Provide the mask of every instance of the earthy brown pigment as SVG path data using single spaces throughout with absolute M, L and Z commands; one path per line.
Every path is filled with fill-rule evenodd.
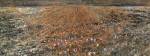
M 42 27 L 39 29 L 34 29 L 34 30 L 38 36 L 38 38 L 42 45 L 44 44 L 45 45 L 50 48 L 52 48 L 58 51 L 59 52 L 64 51 L 62 50 L 67 50 L 67 52 L 76 52 L 84 55 L 86 53 L 83 49 L 87 47 L 96 48 L 104 45 L 112 37 L 113 33 L 118 33 L 122 32 L 123 28 L 124 27 L 125 27 L 128 22 L 127 21 L 131 18 L 127 17 L 129 18 L 125 17 L 128 16 L 126 12 L 123 10 L 116 8 L 109 8 L 104 10 L 103 8 L 99 9 L 91 9 L 90 7 L 81 5 L 82 6 L 76 6 L 74 5 L 70 6 L 53 6 L 45 8 L 46 9 L 42 12 L 41 13 L 42 17 L 38 19 L 32 21 L 34 22 L 30 25 L 37 25 Z M 114 28 L 107 26 L 106 22 L 111 22 L 109 21 L 113 21 L 116 23 Z M 102 15 L 98 17 L 97 15 Z M 83 53 L 80 53 L 81 51 Z

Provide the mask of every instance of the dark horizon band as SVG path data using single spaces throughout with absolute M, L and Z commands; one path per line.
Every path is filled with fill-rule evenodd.
M 27 0 L 29 1 L 25 0 L 0 0 L 0 7 L 4 7 L 7 6 L 5 7 L 10 6 L 42 6 L 57 5 L 62 5 L 71 4 L 75 5 L 73 4 L 77 5 L 84 4 L 84 5 L 88 5 L 103 6 L 149 6 L 150 5 L 150 1 L 148 0 L 136 0 L 132 1 L 128 0 L 130 1 L 124 0 L 125 1 L 119 0 Z

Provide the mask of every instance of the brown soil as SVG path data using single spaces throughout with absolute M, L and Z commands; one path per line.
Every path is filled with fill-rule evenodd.
M 112 36 L 114 32 L 117 33 L 123 32 L 122 31 L 124 26 L 125 27 L 127 23 L 127 21 L 131 18 L 127 18 L 128 15 L 127 14 L 124 10 L 118 8 L 114 8 L 102 9 L 104 8 L 98 9 L 91 9 L 90 7 L 82 5 L 80 6 L 71 5 L 73 6 L 53 6 L 45 8 L 45 10 L 40 14 L 42 17 L 38 19 L 34 20 L 33 21 L 31 25 L 34 25 L 41 26 L 40 29 L 34 29 L 34 30 L 38 36 L 39 41 L 43 44 L 49 47 L 49 48 L 53 48 L 57 50 L 57 51 L 61 51 L 66 50 L 69 52 L 84 52 L 83 48 L 90 47 L 95 48 L 101 46 L 103 46 Z M 113 29 L 112 27 L 107 25 L 108 22 L 112 23 L 111 22 L 115 23 L 115 27 Z

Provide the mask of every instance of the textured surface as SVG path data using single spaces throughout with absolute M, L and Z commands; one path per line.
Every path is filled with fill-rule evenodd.
M 101 29 L 105 28 L 105 31 L 98 31 L 99 32 L 95 34 L 102 34 L 101 38 L 105 37 L 109 37 L 108 39 L 105 39 L 99 42 L 97 40 L 97 35 L 95 36 L 85 36 L 82 41 L 82 38 L 78 36 L 83 35 L 85 34 L 80 34 L 80 35 L 72 33 L 68 34 L 67 32 L 65 38 L 60 38 L 60 36 L 55 35 L 47 37 L 47 34 L 41 35 L 42 34 L 41 32 L 39 36 L 36 34 L 43 31 L 38 31 L 40 29 L 44 30 L 44 32 L 51 32 L 48 30 L 52 28 L 46 29 L 41 28 L 42 26 L 36 23 L 41 24 L 44 22 L 41 20 L 46 20 L 47 16 L 42 17 L 38 15 L 43 11 L 46 11 L 46 15 L 50 18 L 53 16 L 48 15 L 51 11 L 52 10 L 48 11 L 44 8 L 58 10 L 60 10 L 55 7 L 16 7 L 18 8 L 2 7 L 0 9 L 0 56 L 69 56 L 67 55 L 74 56 L 123 56 L 149 56 L 150 50 L 150 14 L 149 7 L 100 7 L 90 6 L 90 7 L 93 11 L 100 12 L 98 13 L 97 14 L 97 19 L 99 19 L 101 23 L 97 25 L 97 23 L 94 23 L 94 26 L 85 26 L 86 28 L 91 27 L 92 31 L 95 26 L 102 26 L 104 27 L 100 28 Z M 82 46 L 65 47 L 70 45 L 68 44 L 64 45 L 62 45 L 66 43 L 63 43 L 59 45 L 58 44 L 61 40 L 66 42 L 73 43 L 74 40 L 80 42 L 78 45 Z M 51 15 L 57 16 L 53 14 L 56 14 L 61 15 L 61 12 L 66 10 L 67 9 L 63 10 L 63 9 L 58 12 L 58 11 Z M 52 45 L 51 42 L 53 42 L 54 41 L 53 45 L 57 43 L 58 47 Z M 106 33 L 110 33 L 111 37 L 109 34 L 103 34 L 106 30 Z M 86 31 L 82 29 L 83 33 L 87 33 Z M 35 20 L 39 20 L 40 18 L 41 22 Z M 66 13 L 67 15 L 62 14 L 65 16 L 69 15 Z M 72 9 L 71 9 L 67 11 L 72 11 Z M 124 23 L 124 20 L 128 22 Z M 49 42 L 45 42 L 46 39 Z M 93 33 L 98 32 L 96 31 L 95 32 L 91 32 Z M 107 27 L 108 28 L 110 29 L 108 31 Z M 68 40 L 72 40 L 73 41 L 68 41 Z M 85 39 L 86 40 L 88 41 L 86 43 Z M 49 24 L 51 23 L 47 23 L 45 24 Z M 79 32 L 76 33 L 80 33 L 80 30 Z M 40 40 L 44 40 L 44 41 L 42 41 Z M 80 44 L 80 43 L 82 43 L 84 44 Z M 62 49 L 59 48 L 63 47 L 62 48 Z M 126 13 L 124 14 L 121 13 Z
M 0 6 L 36 6 L 51 5 L 58 5 L 62 4 L 60 5 L 73 4 L 80 4 L 93 5 L 97 5 L 101 6 L 105 5 L 105 6 L 109 5 L 113 6 L 111 5 L 116 6 L 116 5 L 119 6 L 147 6 L 148 5 L 149 7 L 150 3 L 149 5 L 150 1 L 148 0 L 0 0 Z

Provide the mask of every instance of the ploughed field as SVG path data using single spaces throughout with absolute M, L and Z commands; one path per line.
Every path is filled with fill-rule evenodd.
M 0 7 L 0 56 L 149 56 L 150 50 L 150 12 L 149 7 L 118 7 L 104 6 L 106 7 L 100 6 L 86 6 L 82 5 L 78 6 L 74 5 L 66 6 L 58 6 L 36 7 Z

